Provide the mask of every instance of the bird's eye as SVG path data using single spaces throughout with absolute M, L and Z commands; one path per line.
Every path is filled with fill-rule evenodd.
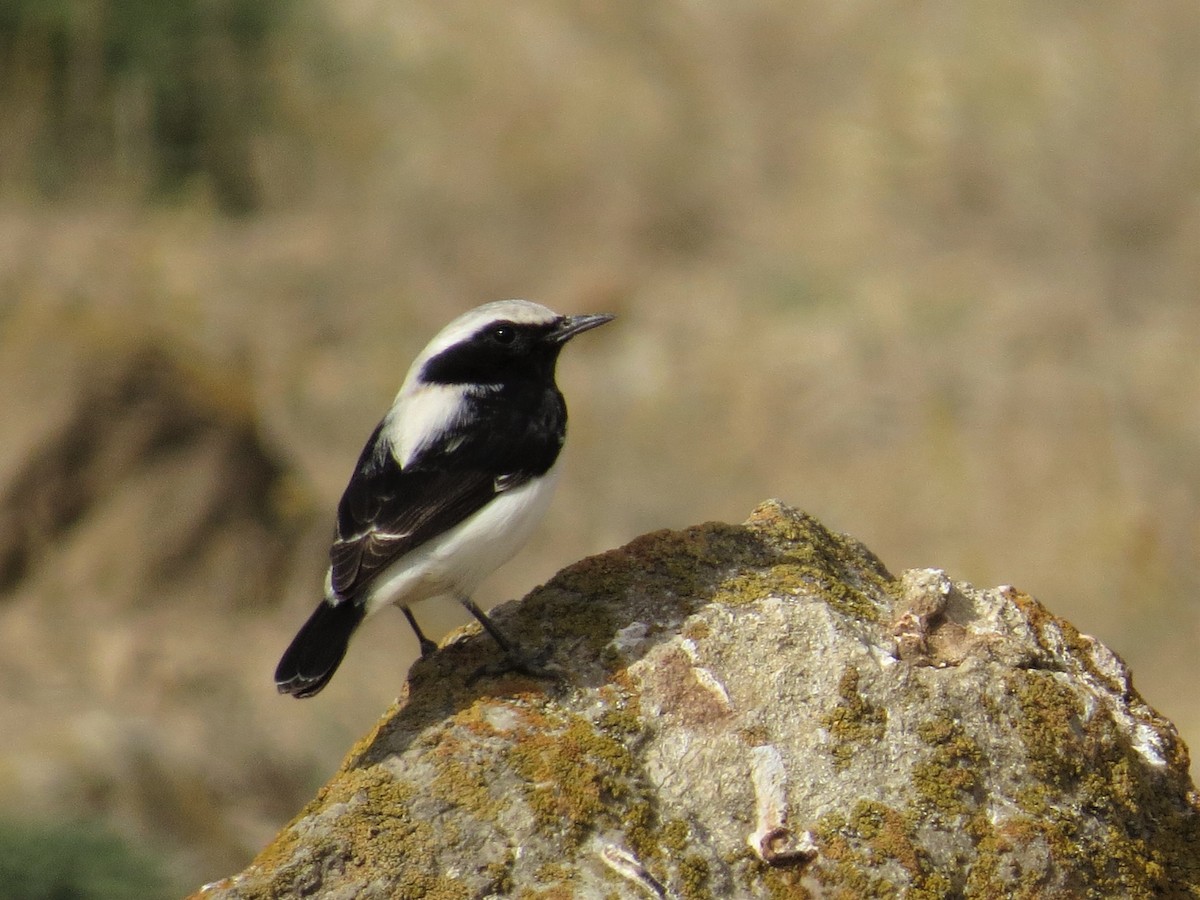
M 505 345 L 511 344 L 514 340 L 516 335 L 515 329 L 509 325 L 498 325 L 493 328 L 490 333 L 491 338 L 497 343 Z

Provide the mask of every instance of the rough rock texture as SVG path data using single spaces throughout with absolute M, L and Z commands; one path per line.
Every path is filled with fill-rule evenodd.
M 895 579 L 866 548 L 773 501 L 760 507 L 744 526 L 713 524 L 647 535 L 618 550 L 577 563 L 519 603 L 497 610 L 499 621 L 527 642 L 550 641 L 565 679 L 554 685 L 517 677 L 468 679 L 495 651 L 482 635 L 463 636 L 413 668 L 405 696 L 349 754 L 340 771 L 242 874 L 199 892 L 205 898 L 414 898 L 1001 897 L 1200 897 L 1200 810 L 1179 735 L 1132 689 L 1129 672 L 1115 654 L 1012 587 L 978 590 L 930 569 Z

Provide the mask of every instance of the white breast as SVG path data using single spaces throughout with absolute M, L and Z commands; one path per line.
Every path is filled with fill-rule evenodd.
M 557 463 L 543 476 L 499 495 L 484 507 L 453 528 L 401 557 L 376 579 L 365 602 L 368 615 L 389 604 L 406 605 L 437 596 L 469 596 L 482 581 L 523 547 L 546 512 L 559 474 Z

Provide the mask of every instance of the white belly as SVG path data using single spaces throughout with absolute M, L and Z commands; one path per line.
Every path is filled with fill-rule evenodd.
M 437 596 L 469 596 L 482 581 L 523 547 L 546 512 L 558 477 L 557 463 L 543 477 L 501 494 L 458 525 L 400 558 L 376 579 L 366 599 L 366 609 L 368 616 L 389 604 L 406 605 Z

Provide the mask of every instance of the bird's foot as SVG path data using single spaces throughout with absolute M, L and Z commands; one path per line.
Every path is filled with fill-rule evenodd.
M 485 664 L 477 668 L 469 677 L 467 683 L 472 684 L 483 677 L 496 677 L 507 674 L 518 674 L 537 679 L 558 681 L 563 677 L 562 672 L 546 665 L 553 653 L 553 645 L 547 644 L 534 655 L 525 654 L 518 649 L 509 649 L 498 662 Z
M 420 658 L 427 659 L 437 652 L 439 648 L 437 643 L 427 638 L 423 637 L 419 639 L 420 651 Z

